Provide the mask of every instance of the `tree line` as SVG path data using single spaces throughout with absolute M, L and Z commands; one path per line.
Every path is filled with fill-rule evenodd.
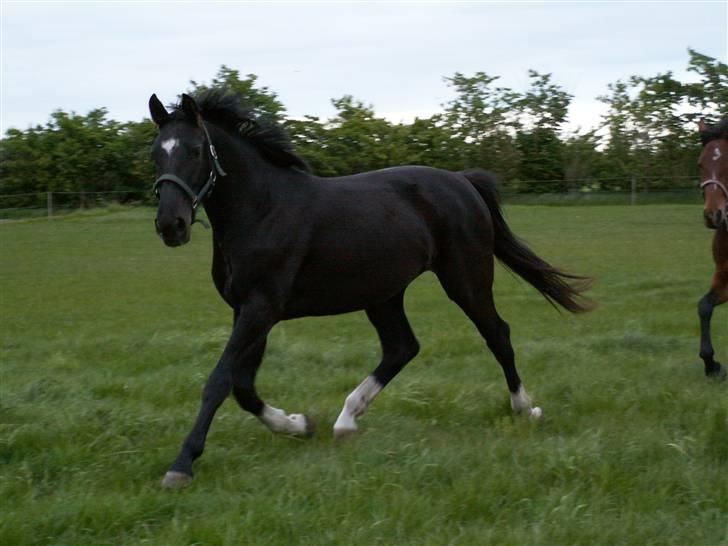
M 696 129 L 699 118 L 715 121 L 728 114 L 728 64 L 690 49 L 687 70 L 694 75 L 692 82 L 678 81 L 670 71 L 652 76 L 633 76 L 610 84 L 606 94 L 597 98 L 608 107 L 598 127 L 570 134 L 565 129 L 572 95 L 555 83 L 551 74 L 528 71 L 528 87 L 523 92 L 499 85 L 499 78 L 481 71 L 471 75 L 457 73 L 444 79 L 455 95 L 437 114 L 408 123 L 394 123 L 376 114 L 373 107 L 349 95 L 331 100 L 337 113 L 326 121 L 315 116 L 293 119 L 287 117 L 286 108 L 274 91 L 259 84 L 255 74 L 241 75 L 238 71 L 223 65 L 210 83 L 190 82 L 192 93 L 211 87 L 222 87 L 241 95 L 259 115 L 284 124 L 300 155 L 308 161 L 316 175 L 335 176 L 404 164 L 419 164 L 454 170 L 478 166 L 494 171 L 501 177 L 507 190 L 517 192 L 557 192 L 581 190 L 619 191 L 628 189 L 632 176 L 647 177 L 659 188 L 685 187 L 688 177 L 695 174 L 700 145 Z M 83 115 L 59 110 L 52 113 L 48 122 L 25 130 L 9 129 L 0 142 L 0 194 L 18 195 L 14 207 L 32 199 L 29 194 L 51 192 L 124 192 L 127 200 L 147 201 L 154 172 L 148 152 L 157 130 L 151 121 L 121 122 L 109 119 L 103 107 Z

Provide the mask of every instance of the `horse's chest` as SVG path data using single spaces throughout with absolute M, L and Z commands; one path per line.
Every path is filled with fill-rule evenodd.
M 218 254 L 217 258 L 216 285 L 220 294 L 227 303 L 234 307 L 247 297 L 249 292 L 260 289 L 262 284 L 267 287 L 281 283 L 285 284 L 286 272 L 290 270 L 290 261 L 279 254 L 277 255 L 266 248 L 249 248 L 244 251 L 236 251 L 230 246 L 219 242 L 216 248 Z

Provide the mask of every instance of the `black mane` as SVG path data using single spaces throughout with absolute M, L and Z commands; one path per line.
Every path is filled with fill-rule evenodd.
M 215 88 L 202 91 L 192 95 L 198 106 L 204 119 L 224 129 L 232 135 L 245 139 L 253 144 L 266 159 L 279 166 L 298 169 L 309 173 L 310 168 L 306 162 L 296 154 L 294 147 L 283 127 L 271 120 L 256 114 L 253 108 L 243 103 L 239 96 L 224 89 Z M 172 114 L 175 119 L 186 119 L 185 113 L 180 104 L 172 106 Z
M 728 138 L 728 117 L 726 117 L 717 123 L 708 127 L 708 128 L 700 133 L 702 144 L 704 146 L 711 141 L 723 138 Z

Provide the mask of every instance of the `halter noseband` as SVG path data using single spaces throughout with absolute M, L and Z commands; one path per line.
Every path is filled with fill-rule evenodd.
M 715 185 L 721 190 L 725 197 L 725 201 L 722 212 L 723 212 L 723 221 L 726 225 L 726 229 L 728 230 L 728 188 L 722 182 L 715 178 L 704 180 L 700 185 L 701 190 L 710 185 Z
M 204 122 L 200 118 L 199 125 L 204 133 L 209 152 L 208 159 L 210 163 L 210 173 L 207 181 L 197 194 L 182 178 L 170 173 L 165 173 L 157 178 L 152 187 L 152 191 L 159 197 L 159 186 L 166 181 L 176 185 L 190 198 L 192 207 L 192 224 L 196 221 L 195 216 L 197 207 L 205 198 L 211 194 L 216 182 L 218 174 L 221 176 L 226 176 L 226 172 L 221 167 L 216 151 Z

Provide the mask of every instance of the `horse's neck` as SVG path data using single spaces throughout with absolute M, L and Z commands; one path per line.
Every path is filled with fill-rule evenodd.
M 249 144 L 240 144 L 231 147 L 227 145 L 223 151 L 218 150 L 218 154 L 222 159 L 226 175 L 218 177 L 215 189 L 209 200 L 204 205 L 216 238 L 223 238 L 224 234 L 246 228 L 252 229 L 263 213 L 275 207 L 286 194 L 285 186 L 290 183 L 293 174 L 271 165 Z

